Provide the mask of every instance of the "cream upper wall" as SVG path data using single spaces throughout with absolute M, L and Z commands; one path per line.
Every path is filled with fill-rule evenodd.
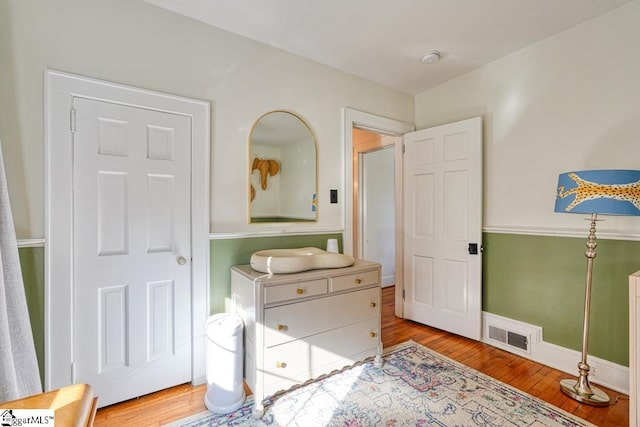
M 640 0 L 636 0 L 605 15 L 531 46 L 440 86 L 416 96 L 416 125 L 419 129 L 475 116 L 483 116 L 484 132 L 484 226 L 489 228 L 578 229 L 586 233 L 588 226 L 579 216 L 553 213 L 557 174 L 569 170 L 614 168 L 640 169 Z M 601 231 L 640 235 L 640 218 L 608 218 L 597 226 Z
M 414 114 L 413 97 L 316 63 L 177 15 L 136 0 L 2 0 L 0 5 L 0 138 L 3 144 L 12 205 L 19 238 L 43 238 L 44 210 L 43 70 L 49 68 L 164 92 L 210 101 L 212 105 L 211 229 L 214 233 L 265 229 L 271 226 L 261 224 L 247 225 L 248 209 L 248 136 L 254 121 L 268 110 L 285 109 L 299 113 L 312 127 L 318 142 L 319 221 L 313 228 L 334 230 L 343 228 L 343 204 L 329 204 L 329 189 L 336 188 L 344 195 L 342 128 L 342 107 L 348 107 L 403 121 L 411 121 Z M 278 229 L 286 228 L 291 231 L 307 226 L 278 224 Z

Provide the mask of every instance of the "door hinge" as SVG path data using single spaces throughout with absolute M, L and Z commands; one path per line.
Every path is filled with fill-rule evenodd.
M 402 292 L 402 298 L 404 302 L 405 299 L 405 289 L 403 289 Z
M 70 129 L 72 133 L 75 133 L 76 129 L 76 110 L 75 108 L 71 108 L 70 113 Z
M 403 141 L 402 148 L 402 154 L 404 154 L 406 150 L 406 145 Z

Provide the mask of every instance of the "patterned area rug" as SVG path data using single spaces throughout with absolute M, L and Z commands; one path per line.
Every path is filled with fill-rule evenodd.
M 591 424 L 547 403 L 432 351 L 419 344 L 410 341 L 386 350 L 382 367 L 375 367 L 371 360 L 345 369 L 267 399 L 264 416 L 259 420 L 252 419 L 251 413 L 253 400 L 249 397 L 243 407 L 230 414 L 218 415 L 206 412 L 169 424 L 170 427 L 219 426 L 297 426 L 302 427 L 325 426 L 362 427 L 384 426 L 388 427 L 421 426 L 593 426 Z

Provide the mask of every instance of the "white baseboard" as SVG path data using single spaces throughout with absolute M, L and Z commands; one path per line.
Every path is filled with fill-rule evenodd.
M 580 352 L 543 341 L 542 329 L 538 326 L 532 325 L 483 311 L 483 328 L 482 341 L 486 343 L 542 364 L 567 373 L 574 377 L 578 375 L 577 365 L 581 358 Z M 589 378 L 590 382 L 629 395 L 629 368 L 594 356 L 588 356 L 588 363 L 591 368 Z M 486 325 L 494 324 L 519 333 L 529 333 L 531 337 L 529 344 L 529 351 L 521 350 L 489 338 Z
M 206 375 L 201 375 L 199 376 L 198 376 L 193 379 L 191 384 L 195 386 L 200 385 L 207 383 L 207 379 Z

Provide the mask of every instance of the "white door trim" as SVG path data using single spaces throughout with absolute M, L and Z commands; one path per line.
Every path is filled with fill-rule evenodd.
M 89 78 L 53 70 L 45 70 L 44 128 L 45 136 L 45 355 L 45 390 L 50 390 L 70 384 L 73 360 L 72 323 L 73 266 L 71 256 L 73 250 L 72 227 L 72 144 L 70 108 L 73 97 L 82 97 L 136 107 L 147 108 L 190 117 L 192 122 L 191 194 L 192 294 L 192 383 L 197 384 L 206 382 L 205 354 L 206 350 L 206 320 L 209 314 L 209 180 L 210 103 Z
M 353 166 L 352 162 L 353 144 L 352 129 L 357 128 L 391 136 L 401 136 L 416 129 L 413 124 L 394 120 L 349 108 L 343 108 L 343 126 L 344 154 L 343 158 L 344 164 L 344 194 L 342 198 L 344 216 L 342 220 L 344 229 L 343 240 L 344 254 L 353 254 L 353 208 L 352 204 L 353 198 Z M 402 163 L 402 139 L 396 143 L 395 161 L 396 197 L 396 280 L 395 315 L 403 317 L 402 285 L 402 268 L 398 268 L 402 263 L 403 250 L 402 233 L 402 178 L 403 174 Z

